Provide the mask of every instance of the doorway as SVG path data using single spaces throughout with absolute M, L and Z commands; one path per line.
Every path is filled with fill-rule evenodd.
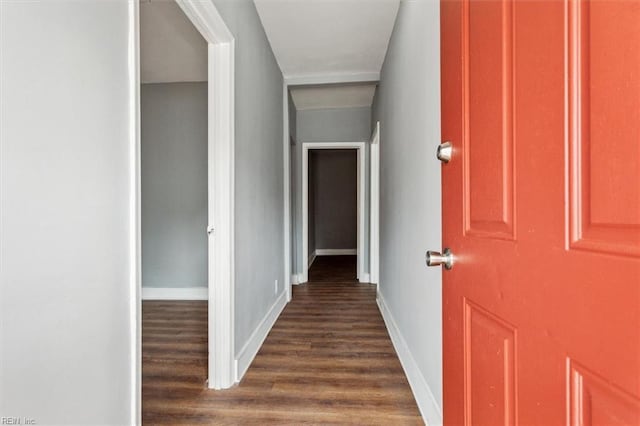
M 200 257 L 200 269 L 207 268 L 199 277 L 203 284 L 194 290 L 179 283 L 164 283 L 166 288 L 181 288 L 176 292 L 158 291 L 139 288 L 137 298 L 138 312 L 142 312 L 142 299 L 167 299 L 185 306 L 184 310 L 191 310 L 197 321 L 205 325 L 206 345 L 202 352 L 204 365 L 203 384 L 210 388 L 219 389 L 231 387 L 237 378 L 234 356 L 233 290 L 234 284 L 233 246 L 234 224 L 233 216 L 234 136 L 234 38 L 212 3 L 193 0 L 178 0 L 169 2 L 146 2 L 139 5 L 140 22 L 137 35 L 142 40 L 145 8 L 159 8 L 170 9 L 168 13 L 182 20 L 177 45 L 184 44 L 184 28 L 191 26 L 191 30 L 203 38 L 204 72 L 207 82 L 200 88 L 203 104 L 206 108 L 202 133 L 205 147 L 192 156 L 192 160 L 206 163 L 198 175 L 204 182 L 199 181 L 199 195 L 205 197 L 200 204 L 198 226 L 190 231 L 199 242 L 198 256 L 187 256 L 187 265 L 195 257 Z M 136 168 L 139 185 L 136 195 L 137 199 L 138 230 L 136 239 L 138 282 L 143 282 L 142 275 L 150 276 L 143 264 L 144 237 L 142 233 L 145 221 L 144 200 L 149 194 L 149 185 L 144 184 L 144 169 L 141 164 L 144 147 L 139 137 Z M 176 192 L 178 198 L 165 207 L 184 207 L 188 202 L 180 199 L 188 193 L 196 190 L 195 185 L 182 182 Z M 171 250 L 175 255 L 182 256 L 194 247 L 188 240 L 171 241 Z M 138 377 L 142 377 L 142 336 L 138 333 Z M 174 67 L 158 67 L 166 74 L 184 72 L 184 63 Z M 143 39 L 137 56 L 143 66 L 145 44 Z M 165 187 L 176 184 L 177 177 L 184 177 L 179 172 L 172 178 L 167 178 Z M 183 146 L 172 146 L 174 156 L 185 155 Z M 175 230 L 156 226 L 166 237 L 173 235 Z M 192 307 L 193 302 L 184 301 L 202 298 L 205 306 Z M 143 328 L 143 314 L 138 317 L 138 331 Z M 162 190 L 162 182 L 152 178 L 153 183 Z M 159 82 L 171 81 L 173 75 L 164 78 L 159 78 Z M 168 55 L 159 52 L 155 58 L 159 60 Z M 146 242 L 147 253 L 155 246 Z M 138 96 L 138 109 L 145 100 Z M 157 136 L 167 136 L 158 131 Z M 170 167 L 165 167 L 165 171 L 171 172 Z M 152 35 L 151 39 L 162 37 Z M 138 82 L 144 82 L 140 75 Z M 169 23 L 160 19 L 159 23 Z
M 141 237 L 142 333 L 142 399 L 143 421 L 149 421 L 153 406 L 158 403 L 159 380 L 176 380 L 191 363 L 193 382 L 203 388 L 207 382 L 209 253 L 206 229 L 208 224 L 208 112 L 207 43 L 175 1 L 162 2 L 144 2 L 140 4 L 141 85 L 140 89 Z M 164 368 L 168 363 L 175 366 L 170 372 Z
M 310 150 L 309 155 L 309 184 L 308 193 L 309 227 L 308 231 L 309 257 L 309 282 L 333 280 L 341 282 L 357 280 L 357 151 L 350 149 L 343 150 Z
M 303 266 L 303 282 L 309 282 L 309 269 L 317 256 L 328 255 L 356 256 L 356 278 L 362 282 L 368 282 L 368 278 L 364 273 L 364 238 L 365 232 L 364 228 L 365 220 L 364 216 L 366 211 L 364 203 L 365 179 L 365 142 L 360 142 L 310 142 L 302 144 L 303 151 L 302 174 L 302 216 L 303 222 L 302 226 L 303 252 L 302 258 Z M 351 247 L 316 247 L 315 234 L 310 235 L 310 229 L 315 229 L 315 223 L 310 224 L 310 206 L 312 213 L 315 209 L 313 188 L 310 188 L 310 170 L 312 170 L 312 154 L 323 151 L 335 153 L 345 151 L 355 151 L 356 173 L 356 183 L 355 206 L 356 211 L 355 236 L 355 250 Z M 342 245 L 349 240 L 349 236 L 345 239 L 340 233 L 344 234 L 344 230 L 337 233 L 333 230 L 328 243 L 338 243 Z M 321 209 L 333 208 L 324 204 Z

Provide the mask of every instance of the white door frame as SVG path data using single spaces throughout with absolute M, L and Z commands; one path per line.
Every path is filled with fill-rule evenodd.
M 291 149 L 290 134 L 289 111 L 288 88 L 286 81 L 283 81 L 283 186 L 283 201 L 284 221 L 283 226 L 284 234 L 283 238 L 284 246 L 284 251 L 283 255 L 284 261 L 284 286 L 286 293 L 287 302 L 290 302 L 292 298 L 291 275 L 292 277 L 292 265 L 291 228 L 293 217 L 291 213 Z
M 215 389 L 230 388 L 236 381 L 234 342 L 234 179 L 235 154 L 234 147 L 235 137 L 234 98 L 235 94 L 234 83 L 235 41 L 233 36 L 215 7 L 212 1 L 188 0 L 177 0 L 178 4 L 202 35 L 208 44 L 208 225 L 209 268 L 208 333 L 208 387 Z
M 234 143 L 235 133 L 234 76 L 235 46 L 234 37 L 211 1 L 191 0 L 175 0 L 208 44 L 208 228 L 202 231 L 208 234 L 208 387 L 215 389 L 230 388 L 236 381 L 234 342 Z M 136 203 L 138 212 L 137 248 L 141 247 L 140 222 L 140 210 L 141 194 L 138 186 Z M 138 183 L 140 178 L 140 139 L 138 134 L 136 150 L 138 154 L 136 168 Z M 141 290 L 138 283 L 138 313 L 141 313 Z M 138 254 L 137 264 L 138 278 L 141 270 L 141 260 Z M 136 42 L 136 61 L 139 61 L 140 45 Z M 138 314 L 137 330 L 141 330 L 141 320 Z M 136 35 L 139 41 L 139 22 L 137 26 Z M 140 120 L 138 107 L 136 123 Z M 139 86 L 140 80 L 138 68 L 137 81 Z M 141 354 L 139 349 L 137 356 L 141 360 Z
M 365 198 L 365 142 L 306 142 L 302 144 L 302 239 L 302 261 L 303 265 L 302 276 L 302 282 L 308 282 L 309 257 L 308 236 L 308 185 L 309 179 L 308 174 L 309 150 L 348 149 L 357 149 L 357 170 L 358 181 L 357 188 L 357 278 L 361 279 L 365 278 L 364 269 L 364 237 L 365 233 L 364 224 L 365 223 L 364 216 L 366 211 L 364 202 Z
M 379 213 L 380 191 L 380 122 L 377 120 L 374 130 L 370 146 L 370 160 L 371 164 L 370 173 L 370 236 L 369 246 L 370 250 L 369 258 L 370 282 L 373 284 L 379 284 L 379 274 L 380 254 L 379 249 L 380 245 L 379 240 L 379 227 L 380 217 Z

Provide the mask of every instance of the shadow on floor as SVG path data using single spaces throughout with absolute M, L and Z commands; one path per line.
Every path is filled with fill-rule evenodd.
M 357 282 L 357 256 L 351 255 L 341 255 L 339 256 L 317 256 L 314 261 L 309 270 L 308 277 L 309 282 Z

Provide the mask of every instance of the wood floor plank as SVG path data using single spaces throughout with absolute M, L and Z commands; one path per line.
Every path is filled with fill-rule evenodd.
M 318 257 L 308 275 L 316 281 L 294 287 L 292 301 L 284 310 L 241 383 L 230 390 L 216 391 L 206 389 L 207 363 L 207 302 L 143 301 L 143 387 L 143 423 L 151 425 L 184 425 L 207 424 L 231 425 L 306 424 L 337 424 L 406 425 L 423 424 L 407 381 L 388 335 L 375 301 L 375 287 L 355 282 L 355 256 Z

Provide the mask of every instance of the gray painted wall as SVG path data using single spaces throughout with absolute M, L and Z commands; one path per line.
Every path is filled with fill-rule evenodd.
M 379 291 L 384 299 L 435 398 L 442 408 L 442 345 L 441 268 L 426 268 L 424 261 L 425 252 L 430 249 L 441 250 L 441 166 L 434 156 L 440 138 L 439 2 L 402 1 L 382 71 L 380 84 L 374 102 L 374 120 L 381 120 L 381 155 L 380 250 L 381 258 Z M 439 419 L 426 419 L 430 423 L 437 424 Z
M 0 416 L 27 416 L 40 425 L 124 425 L 134 423 L 135 336 L 131 332 L 135 314 L 131 235 L 133 230 L 131 180 L 133 175 L 131 154 L 134 143 L 130 134 L 129 45 L 129 1 L 83 2 L 62 0 L 54 2 L 0 1 L 0 51 L 2 67 L 0 82 L 0 265 Z
M 309 201 L 309 206 L 310 254 L 316 249 L 355 249 L 357 245 L 357 150 L 318 150 L 310 152 Z
M 302 195 L 301 191 L 302 175 L 302 142 L 348 142 L 369 141 L 371 134 L 371 107 L 356 107 L 354 108 L 343 108 L 308 110 L 297 111 L 296 126 L 297 140 L 292 155 L 295 159 L 295 166 L 291 171 L 292 178 L 296 184 L 292 197 L 292 209 L 294 216 L 294 225 L 292 229 L 295 239 L 295 260 L 293 268 L 298 274 L 302 274 Z M 365 231 L 369 226 L 369 216 L 368 212 L 369 200 L 368 194 L 369 190 L 369 148 L 368 143 L 365 149 L 365 205 L 367 209 L 365 213 Z M 368 253 L 369 239 L 368 232 L 365 232 L 365 272 L 368 272 Z
M 288 91 L 288 110 L 289 116 L 288 114 L 289 121 L 288 119 L 289 127 L 289 133 L 290 137 L 294 143 L 297 139 L 297 112 L 293 101 L 292 96 L 290 91 Z
M 302 142 L 342 142 L 365 141 L 369 140 L 371 133 L 371 107 L 353 107 L 351 108 L 341 108 L 323 109 L 303 110 L 297 111 L 297 115 L 296 119 L 297 125 L 296 134 L 296 140 Z
M 290 91 L 288 91 L 288 106 L 289 120 L 288 120 L 290 143 L 289 161 L 290 173 L 290 223 L 290 231 L 289 235 L 290 241 L 290 266 L 289 275 L 297 274 L 296 262 L 297 256 L 297 238 L 296 231 L 298 216 L 294 214 L 297 204 L 297 198 L 296 189 L 300 183 L 296 181 L 295 176 L 298 158 L 296 157 L 297 149 L 297 123 L 296 119 L 297 113 Z
M 143 84 L 141 90 L 141 165 L 142 287 L 206 287 L 208 283 L 207 236 L 206 232 L 208 192 L 207 137 L 208 126 L 207 107 L 207 82 L 194 83 L 175 83 Z
M 240 351 L 284 289 L 283 168 L 283 78 L 269 44 L 252 0 L 214 0 L 215 5 L 235 38 L 235 106 L 236 110 L 235 145 L 235 315 L 235 342 L 236 354 Z M 274 282 L 278 280 L 278 294 L 274 294 Z

